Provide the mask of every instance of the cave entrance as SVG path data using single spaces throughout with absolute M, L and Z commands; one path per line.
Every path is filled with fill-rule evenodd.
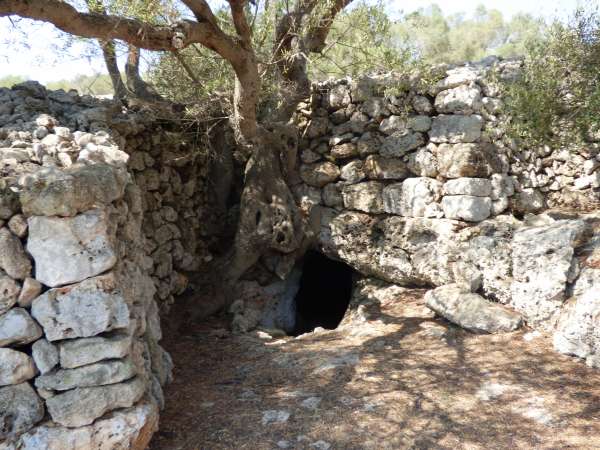
M 353 288 L 354 270 L 349 266 L 341 262 L 330 259 L 317 251 L 308 251 L 304 258 L 302 272 L 300 279 L 298 292 L 295 297 L 296 317 L 293 335 L 298 335 L 312 331 L 317 327 L 322 327 L 326 329 L 335 329 L 341 322 L 349 305 Z

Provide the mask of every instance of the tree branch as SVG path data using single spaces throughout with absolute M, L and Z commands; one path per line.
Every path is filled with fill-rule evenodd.
M 228 0 L 231 10 L 232 17 L 236 31 L 241 40 L 241 41 L 245 48 L 251 48 L 252 31 L 247 21 L 247 20 L 244 8 L 247 3 L 247 0 Z
M 329 9 L 318 22 L 317 26 L 310 29 L 306 34 L 306 46 L 309 51 L 315 53 L 321 52 L 325 46 L 326 41 L 336 16 L 341 11 L 354 0 L 335 0 Z
M 216 18 L 207 2 L 204 0 L 181 0 L 192 12 L 198 21 L 199 22 L 208 22 L 216 28 L 219 28 L 217 22 Z

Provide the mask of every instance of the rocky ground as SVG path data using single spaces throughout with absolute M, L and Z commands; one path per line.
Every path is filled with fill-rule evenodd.
M 150 450 L 235 449 L 533 449 L 600 449 L 600 372 L 571 357 L 555 353 L 547 336 L 525 329 L 514 333 L 477 335 L 458 328 L 437 317 L 425 307 L 422 290 L 409 290 L 370 281 L 360 282 L 348 314 L 338 329 L 307 334 L 297 338 L 277 338 L 261 331 L 237 336 L 229 333 L 218 318 L 201 324 L 171 326 L 164 344 L 175 360 L 175 380 L 166 391 L 166 409 L 161 416 L 160 430 L 151 442 Z

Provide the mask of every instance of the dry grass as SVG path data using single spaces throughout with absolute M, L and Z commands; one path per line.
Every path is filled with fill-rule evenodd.
M 164 343 L 176 362 L 175 382 L 166 390 L 167 406 L 161 417 L 160 429 L 151 444 L 151 450 L 240 449 L 276 449 L 278 441 L 287 440 L 291 448 L 315 449 L 314 442 L 324 441 L 337 449 L 600 449 L 600 372 L 588 368 L 578 360 L 554 353 L 547 337 L 540 336 L 526 341 L 527 331 L 502 335 L 473 335 L 434 317 L 422 304 L 422 291 L 411 291 L 389 303 L 370 306 L 370 320 L 363 323 L 355 319 L 338 330 L 307 335 L 299 339 L 262 340 L 255 335 L 235 336 L 223 332 L 223 324 L 213 321 L 170 334 Z M 291 414 L 285 423 L 262 425 L 265 410 L 284 410 Z M 317 409 L 304 408 L 301 403 L 309 397 L 321 397 Z

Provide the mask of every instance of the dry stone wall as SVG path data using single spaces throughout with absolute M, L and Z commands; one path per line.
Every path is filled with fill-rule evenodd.
M 420 80 L 389 75 L 331 81 L 317 86 L 310 101 L 301 105 L 296 118 L 302 133 L 296 198 L 307 213 L 320 217 L 317 245 L 328 256 L 344 261 L 363 274 L 397 284 L 436 288 L 427 296 L 427 304 L 438 313 L 466 328 L 481 332 L 511 331 L 523 323 L 553 333 L 556 350 L 585 358 L 589 364 L 600 367 L 600 246 L 600 216 L 597 212 L 600 182 L 598 141 L 575 148 L 524 148 L 504 132 L 510 117 L 503 104 L 498 82 L 519 76 L 520 62 L 491 59 L 465 66 L 441 68 L 439 80 L 425 87 Z
M 0 92 L 0 449 L 82 449 L 144 448 L 158 425 L 158 411 L 164 401 L 162 388 L 171 378 L 172 360 L 159 344 L 162 337 L 159 315 L 187 285 L 187 274 L 199 269 L 211 258 L 203 234 L 207 157 L 184 138 L 182 134 L 138 113 L 122 114 L 119 108 L 72 92 L 49 92 L 37 83 L 28 82 Z

